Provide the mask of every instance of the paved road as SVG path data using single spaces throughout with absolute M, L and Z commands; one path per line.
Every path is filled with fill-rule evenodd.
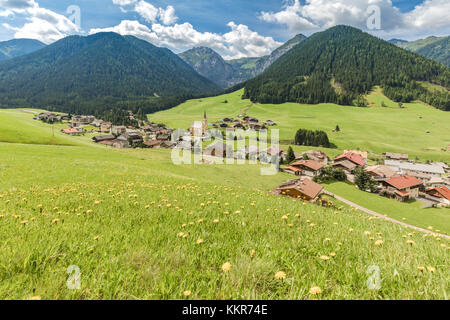
M 426 233 L 431 235 L 435 235 L 442 238 L 449 239 L 450 239 L 450 236 L 443 234 L 438 233 L 425 229 L 414 226 L 394 219 L 384 216 L 384 215 L 374 211 L 370 210 L 352 202 L 335 194 L 328 191 L 325 191 L 325 193 L 350 206 L 358 209 L 369 214 L 383 219 L 403 226 L 409 228 L 413 229 L 420 232 Z

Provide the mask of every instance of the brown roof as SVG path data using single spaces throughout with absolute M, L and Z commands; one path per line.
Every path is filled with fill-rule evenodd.
M 359 155 L 355 153 L 350 152 L 341 155 L 335 158 L 335 161 L 338 160 L 346 159 L 356 164 L 356 165 L 363 166 L 365 165 L 365 162 L 363 158 Z
M 336 166 L 340 165 L 351 171 L 355 169 L 358 166 L 352 162 L 348 160 L 343 160 L 336 163 L 332 166 Z
M 294 189 L 307 196 L 313 199 L 317 197 L 323 189 L 323 186 L 320 185 L 307 178 L 302 178 L 300 179 L 292 180 L 285 183 L 279 186 L 278 189 L 280 191 Z
M 374 166 L 370 166 L 365 169 L 367 172 L 372 173 L 376 176 L 379 177 L 391 178 L 392 177 L 396 174 L 395 172 L 386 166 L 382 165 L 376 165 Z
M 414 187 L 419 186 L 423 184 L 423 182 L 413 177 L 409 176 L 398 176 L 385 181 L 385 182 L 390 185 L 399 190 L 405 189 L 409 187 Z
M 314 160 L 300 160 L 302 161 L 298 161 L 290 165 L 295 167 L 298 166 L 303 166 L 313 170 L 314 171 L 316 171 L 324 167 L 324 165 Z
M 155 140 L 149 140 L 142 143 L 145 145 L 151 147 L 157 146 L 161 144 L 161 141 Z

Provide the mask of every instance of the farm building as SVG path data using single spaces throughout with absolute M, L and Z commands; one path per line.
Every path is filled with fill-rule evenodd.
M 445 173 L 444 169 L 438 165 L 427 164 L 423 164 L 393 160 L 385 160 L 385 165 L 394 171 L 399 174 L 405 174 L 413 172 L 417 173 L 421 173 L 429 175 L 431 179 L 431 177 L 439 177 Z
M 309 201 L 313 200 L 319 196 L 322 192 L 324 188 L 321 185 L 314 182 L 310 179 L 305 177 L 298 179 L 292 180 L 282 184 L 276 189 L 272 191 L 273 194 L 284 195 L 305 200 Z
M 65 134 L 69 135 L 74 136 L 80 135 L 83 131 L 82 129 L 76 128 L 69 128 L 65 129 L 60 130 Z
M 106 135 L 102 136 L 96 136 L 92 138 L 93 141 L 97 143 L 101 142 L 102 141 L 113 140 L 116 138 L 112 135 Z
M 307 159 L 311 160 L 314 160 L 318 162 L 324 164 L 322 165 L 327 165 L 330 159 L 329 158 L 325 153 L 319 150 L 308 150 L 310 151 L 303 152 L 301 158 L 296 156 L 296 160 L 303 160 L 301 159 L 308 160 Z M 308 158 L 306 159 L 303 158 Z
M 420 189 L 423 187 L 423 182 L 414 177 L 408 176 L 397 176 L 382 182 L 383 188 L 384 189 L 380 192 L 388 197 L 393 198 L 399 201 L 406 201 L 413 198 L 418 198 Z
M 441 187 L 437 187 L 429 189 L 426 191 L 427 195 L 435 199 L 436 201 L 441 203 L 446 206 L 450 206 L 450 190 L 447 186 L 443 186 Z
M 351 153 L 353 153 L 359 155 L 365 160 L 369 159 L 368 158 L 368 153 L 367 151 L 353 150 L 344 150 L 344 154 Z
M 395 160 L 408 161 L 409 157 L 409 155 L 408 154 L 404 154 L 396 153 L 387 152 L 383 154 L 386 158 L 386 159 L 391 160 Z
M 300 175 L 302 175 L 310 177 L 315 177 L 320 175 L 322 169 L 323 169 L 324 165 L 314 160 L 302 160 L 293 163 L 289 166 L 300 170 Z
M 393 177 L 397 174 L 394 171 L 387 167 L 383 165 L 377 165 L 373 166 L 369 166 L 364 170 L 369 173 L 376 181 L 382 181 Z

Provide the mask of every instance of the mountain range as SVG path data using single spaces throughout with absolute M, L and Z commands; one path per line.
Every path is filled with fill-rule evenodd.
M 294 47 L 307 38 L 303 35 L 299 34 L 275 50 L 269 55 L 256 58 L 244 58 L 225 61 L 217 52 L 209 48 L 203 47 L 196 47 L 180 54 L 179 55 L 184 61 L 190 65 L 200 74 L 209 79 L 218 85 L 223 88 L 228 88 L 257 76 L 263 72 L 274 62 Z
M 436 107 L 443 110 L 450 110 L 450 96 L 447 89 L 450 84 L 450 69 L 442 64 L 391 44 L 353 27 L 345 26 L 336 26 L 325 31 L 316 33 L 302 42 L 284 55 L 259 76 L 246 82 L 243 98 L 248 98 L 255 102 L 272 103 L 295 102 L 313 104 L 327 102 L 349 105 L 365 106 L 363 95 L 368 92 L 376 85 L 381 86 L 388 97 L 398 102 L 408 102 L 419 99 Z M 445 92 L 429 92 L 419 81 L 431 82 L 443 86 Z
M 119 103 L 126 106 L 128 101 L 142 100 L 159 101 L 158 97 L 209 95 L 219 92 L 220 88 L 194 71 L 189 65 L 168 49 L 156 47 L 148 42 L 132 36 L 122 36 L 115 33 L 99 33 L 87 37 L 77 36 L 69 36 L 33 53 L 5 61 L 0 63 L 0 106 L 30 106 L 43 108 L 50 107 L 63 111 L 74 111 L 79 109 L 107 107 Z
M 45 47 L 46 45 L 38 40 L 30 39 L 13 39 L 8 41 L 0 42 L 0 61 L 11 59 L 17 57 L 36 51 Z
M 450 36 L 444 37 L 438 37 L 432 36 L 427 38 L 409 42 L 405 40 L 395 39 L 388 40 L 389 42 L 398 46 L 405 49 L 418 53 L 426 57 L 433 59 L 446 65 L 450 67 Z
M 114 33 L 100 33 L 88 36 L 69 36 L 50 45 L 24 40 L 0 43 L 0 48 L 8 48 L 8 60 L 0 62 L 0 107 L 31 107 L 76 113 L 96 113 L 117 108 L 150 113 L 175 106 L 187 99 L 219 94 L 226 88 L 232 90 L 245 87 L 243 98 L 263 103 L 278 103 L 287 102 L 312 103 L 331 102 L 346 105 L 364 105 L 363 95 L 377 85 L 382 87 L 385 95 L 397 102 L 407 102 L 418 99 L 444 110 L 450 110 L 450 68 L 421 55 L 427 55 L 436 59 L 442 59 L 442 52 L 448 49 L 448 38 L 432 38 L 414 44 L 394 38 L 390 43 L 348 26 L 337 26 L 308 37 L 298 35 L 267 56 L 256 58 L 245 58 L 227 61 L 211 49 L 203 47 L 192 49 L 178 55 L 167 49 L 158 47 L 132 36 L 124 36 Z M 441 86 L 443 90 L 431 90 L 421 82 L 427 82 Z M 400 48 L 407 45 L 421 54 Z

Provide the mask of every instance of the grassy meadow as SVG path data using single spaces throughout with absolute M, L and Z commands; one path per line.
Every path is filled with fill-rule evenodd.
M 90 136 L 70 137 L 63 135 L 49 125 L 33 120 L 28 110 L 0 110 L 0 275 L 0 299 L 28 299 L 35 296 L 44 299 L 449 299 L 449 240 L 427 236 L 338 204 L 333 208 L 326 208 L 268 194 L 278 184 L 293 177 L 282 173 L 272 176 L 260 176 L 261 165 L 174 165 L 170 159 L 171 150 L 116 150 L 89 142 Z M 262 107 L 240 99 L 239 92 L 225 96 L 191 101 L 177 108 L 149 116 L 151 120 L 182 128 L 201 118 L 205 108 L 211 120 L 245 113 L 256 116 Z M 67 287 L 69 266 L 77 266 L 81 273 L 79 289 L 72 290 Z M 313 127 L 309 122 L 295 124 L 293 120 L 289 125 L 280 123 L 280 129 L 295 132 L 296 126 Z M 379 289 L 370 289 L 367 284 L 378 278 L 373 266 L 379 268 Z M 259 118 L 285 119 L 288 114 L 273 114 Z M 332 106 L 304 106 L 308 109 L 326 110 Z M 438 214 L 437 222 L 442 221 L 448 225 L 448 216 Z M 345 112 L 358 112 L 363 109 L 346 107 Z M 402 147 L 415 150 L 415 141 Z M 347 128 L 341 134 L 350 136 L 353 129 Z M 341 149 L 341 139 L 332 138 Z M 314 287 L 320 287 L 320 293 L 309 291 Z M 430 224 L 442 232 L 447 229 Z M 394 145 L 402 142 L 393 136 Z

